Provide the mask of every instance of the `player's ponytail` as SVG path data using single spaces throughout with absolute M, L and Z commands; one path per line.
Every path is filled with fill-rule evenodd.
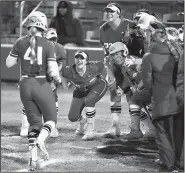
M 33 62 L 35 62 L 37 58 L 36 55 L 35 46 L 36 48 L 36 40 L 35 36 L 37 32 L 37 28 L 32 26 L 29 30 L 30 36 L 31 34 L 30 42 L 31 54 L 30 52 L 31 57 L 30 57 Z

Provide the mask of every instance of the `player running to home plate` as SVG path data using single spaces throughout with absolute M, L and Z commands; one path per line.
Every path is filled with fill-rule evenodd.
M 38 162 L 37 147 L 42 151 L 45 160 L 49 160 L 49 155 L 46 148 L 45 143 L 53 128 L 55 128 L 56 123 L 57 119 L 57 112 L 55 104 L 55 99 L 50 84 L 47 80 L 46 76 L 48 75 L 52 78 L 57 82 L 61 82 L 59 74 L 59 69 L 56 61 L 55 50 L 54 45 L 49 41 L 42 36 L 47 29 L 47 18 L 45 14 L 39 11 L 35 11 L 28 17 L 26 25 L 29 33 L 25 36 L 16 40 L 6 60 L 6 66 L 9 68 L 17 64 L 18 59 L 21 65 L 21 76 L 19 84 L 20 96 L 22 102 L 25 108 L 27 118 L 30 125 L 28 134 L 30 158 L 29 161 L 29 166 L 30 170 L 36 170 Z
M 61 71 L 62 67 L 62 66 L 66 66 L 66 60 L 67 56 L 66 55 L 66 51 L 62 45 L 58 43 L 57 42 L 58 39 L 56 31 L 54 28 L 47 28 L 49 29 L 45 32 L 44 37 L 49 40 L 54 44 L 56 56 L 57 63 L 59 67 L 59 71 Z M 27 137 L 28 135 L 29 124 L 27 119 L 25 109 L 23 105 L 22 112 L 22 124 L 20 134 L 21 137 Z M 47 76 L 48 81 L 52 84 L 51 85 L 55 98 L 57 113 L 57 118 L 58 116 L 58 111 L 59 107 L 58 102 L 57 88 L 58 86 L 55 82 L 55 81 L 50 78 L 52 77 Z M 50 134 L 50 137 L 58 137 L 58 130 L 56 126 L 54 129 L 53 128 Z M 61 76 L 62 82 L 62 84 L 65 90 L 66 89 L 68 88 L 67 83 L 67 81 L 62 77 Z

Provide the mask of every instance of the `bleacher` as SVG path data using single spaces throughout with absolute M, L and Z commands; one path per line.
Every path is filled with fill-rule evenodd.
M 96 47 L 100 47 L 99 40 L 99 28 L 105 19 L 104 13 L 103 12 L 103 8 L 111 1 L 91 1 L 93 0 L 87 1 L 76 1 L 72 0 L 73 6 L 74 7 L 73 12 L 74 17 L 78 18 L 81 20 L 86 36 L 85 40 L 88 45 Z M 183 0 L 174 2 L 174 1 L 167 2 L 163 1 L 141 2 L 136 0 L 134 1 L 123 1 L 125 0 L 117 2 L 122 6 L 124 17 L 132 20 L 134 14 L 138 9 L 145 8 L 151 10 L 156 13 L 160 17 L 165 20 L 167 24 L 182 25 L 183 17 L 176 16 L 176 22 L 170 21 L 169 24 L 169 20 L 170 13 L 174 12 L 175 13 L 179 12 L 184 11 L 184 4 Z M 18 37 L 20 32 L 19 23 L 20 15 L 19 13 L 20 7 L 15 5 L 18 2 L 1 2 L 2 11 L 1 20 L 2 31 L 1 38 L 1 43 L 13 44 Z M 38 9 L 46 14 L 48 18 L 48 22 L 49 24 L 51 19 L 54 15 L 54 11 L 56 10 L 54 6 L 54 1 L 44 1 Z M 31 11 L 40 1 L 26 1 L 25 3 L 23 20 Z M 23 36 L 28 31 L 23 27 Z M 55 1 L 57 6 L 59 1 Z

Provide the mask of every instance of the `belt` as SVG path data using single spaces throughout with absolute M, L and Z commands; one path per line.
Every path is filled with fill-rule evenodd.
M 34 75 L 36 76 L 32 75 L 23 75 L 20 77 L 26 78 L 30 77 L 37 78 L 46 78 L 46 76 L 40 76 Z

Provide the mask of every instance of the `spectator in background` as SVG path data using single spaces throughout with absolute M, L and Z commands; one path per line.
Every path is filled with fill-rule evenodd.
M 77 46 L 84 46 L 84 31 L 82 27 L 82 25 L 79 19 L 73 17 L 73 12 L 72 14 L 73 7 L 71 2 L 69 1 L 60 1 L 57 7 L 57 11 L 56 16 L 51 19 L 51 23 L 49 25 L 50 28 L 55 28 L 57 32 L 58 36 L 58 43 L 63 44 L 61 45 L 71 44 Z

